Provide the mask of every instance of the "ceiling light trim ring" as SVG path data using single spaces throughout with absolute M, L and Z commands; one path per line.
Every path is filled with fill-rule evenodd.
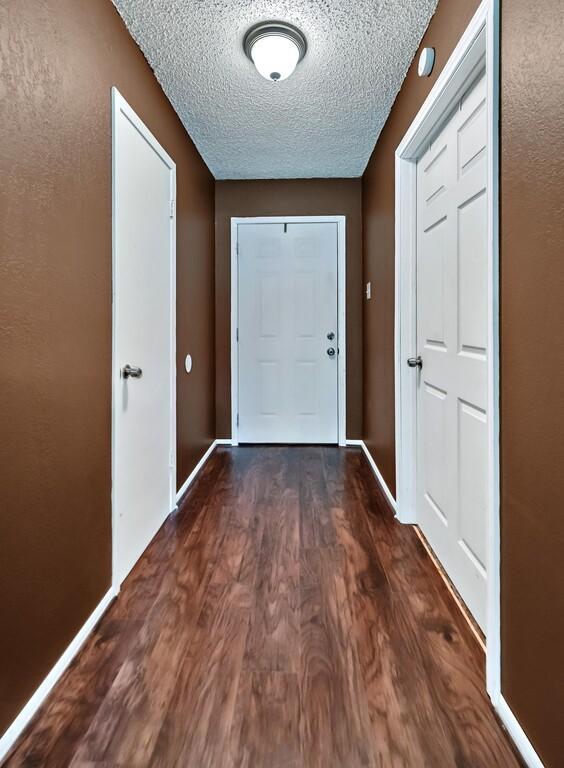
M 262 38 L 270 36 L 281 36 L 286 37 L 292 41 L 298 49 L 299 53 L 298 63 L 303 59 L 307 51 L 307 42 L 303 33 L 296 27 L 288 23 L 279 21 L 267 21 L 258 23 L 249 29 L 244 37 L 243 46 L 246 56 L 252 61 L 251 51 L 254 44 Z

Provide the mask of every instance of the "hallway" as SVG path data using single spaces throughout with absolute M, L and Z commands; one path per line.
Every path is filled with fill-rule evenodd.
M 122 591 L 17 746 L 6 766 L 175 766 L 201 768 L 302 766 L 312 768 L 371 766 L 496 767 L 520 765 L 484 691 L 484 656 L 412 528 L 395 523 L 360 450 L 328 447 L 217 448 L 175 514 L 169 518 L 123 586 Z

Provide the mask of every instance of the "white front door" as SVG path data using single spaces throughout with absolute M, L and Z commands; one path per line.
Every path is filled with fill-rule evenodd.
M 423 363 L 418 375 L 417 416 L 417 518 L 424 533 L 452 581 L 482 629 L 486 626 L 486 574 L 488 539 L 487 508 L 487 300 L 487 117 L 486 82 L 483 74 L 461 101 L 417 165 L 417 323 L 418 351 Z
M 238 345 L 239 441 L 265 443 L 338 443 L 338 225 L 334 223 L 238 224 Z
M 114 297 L 114 352 L 113 377 L 114 444 L 113 449 L 114 581 L 121 583 L 174 506 L 175 486 L 174 468 L 175 368 L 174 342 L 175 240 L 172 202 L 175 191 L 175 165 L 119 94 L 114 90 Z M 130 376 L 123 375 L 126 364 L 134 368 Z

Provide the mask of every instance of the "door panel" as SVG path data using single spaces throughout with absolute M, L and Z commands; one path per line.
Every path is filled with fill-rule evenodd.
M 280 314 L 281 304 L 279 275 L 275 272 L 261 272 L 257 281 L 257 295 L 256 299 L 257 303 L 260 308 L 260 316 L 259 325 L 261 338 L 279 338 L 281 331 L 281 318 Z
M 485 574 L 487 559 L 487 501 L 486 497 L 487 465 L 483 459 L 487 454 L 487 423 L 484 411 L 460 400 L 458 400 L 458 438 L 459 442 L 458 455 L 459 498 L 459 531 L 461 544 L 473 558 L 473 562 L 478 564 L 478 569 Z
M 417 326 L 418 350 L 424 364 L 418 375 L 417 414 L 417 512 L 421 527 L 433 549 L 482 629 L 486 623 L 487 504 L 487 300 L 487 115 L 485 78 L 482 74 L 447 119 L 417 165 Z
M 424 472 L 426 480 L 424 497 L 431 511 L 442 523 L 446 524 L 449 512 L 447 478 L 442 470 L 447 459 L 445 452 L 447 441 L 447 392 L 425 383 L 421 403 L 423 409 L 424 439 Z
M 174 165 L 157 144 L 152 144 L 142 131 L 144 127 L 120 97 L 115 99 L 114 214 L 115 243 L 114 264 L 114 452 L 113 458 L 114 564 L 116 580 L 122 582 L 173 507 L 174 483 L 171 450 L 173 444 L 172 415 L 175 407 L 172 396 L 174 371 L 172 310 L 174 241 L 171 223 L 171 197 L 174 192 Z M 127 363 L 142 368 L 142 378 L 124 378 L 120 371 Z
M 296 333 L 299 338 L 314 338 L 316 333 L 315 319 L 319 310 L 318 304 L 317 275 L 315 272 L 311 271 L 300 271 L 295 274 L 293 283 L 294 289 L 292 298 L 294 302 L 293 311 L 296 321 Z
M 485 160 L 485 138 L 487 134 L 487 115 L 485 93 L 485 88 L 481 88 L 478 100 L 475 93 L 470 95 L 473 103 L 465 106 L 465 115 L 470 111 L 470 115 L 465 119 L 457 129 L 457 157 L 459 177 L 471 169 L 475 165 Z
M 487 334 L 487 201 L 486 190 L 482 189 L 478 195 L 472 198 L 458 209 L 458 261 L 459 289 L 459 350 L 485 357 Z
M 421 328 L 425 331 L 424 344 L 428 346 L 441 347 L 446 350 L 446 312 L 447 308 L 445 291 L 447 278 L 446 272 L 448 265 L 446 258 L 445 237 L 447 237 L 447 218 L 441 218 L 422 233 L 422 238 L 425 242 L 422 258 L 425 258 L 425 266 L 420 271 L 421 289 L 418 310 L 422 315 Z
M 332 223 L 238 224 L 238 344 L 239 442 L 337 443 L 338 439 L 338 372 L 337 225 Z M 332 346 L 336 353 L 332 359 L 326 352 Z M 326 337 L 331 331 L 336 335 L 332 342 Z

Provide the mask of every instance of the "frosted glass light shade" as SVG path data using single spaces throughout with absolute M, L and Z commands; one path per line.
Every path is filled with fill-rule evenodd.
M 296 44 L 289 37 L 274 35 L 268 35 L 257 40 L 251 47 L 251 57 L 259 73 L 267 80 L 278 81 L 284 80 L 293 73 L 299 60 L 299 50 Z
M 258 24 L 251 28 L 245 36 L 243 45 L 246 55 L 254 64 L 257 70 L 265 79 L 276 82 L 287 79 L 294 71 L 297 65 L 306 53 L 307 44 L 304 35 L 298 29 L 287 23 L 273 21 Z

